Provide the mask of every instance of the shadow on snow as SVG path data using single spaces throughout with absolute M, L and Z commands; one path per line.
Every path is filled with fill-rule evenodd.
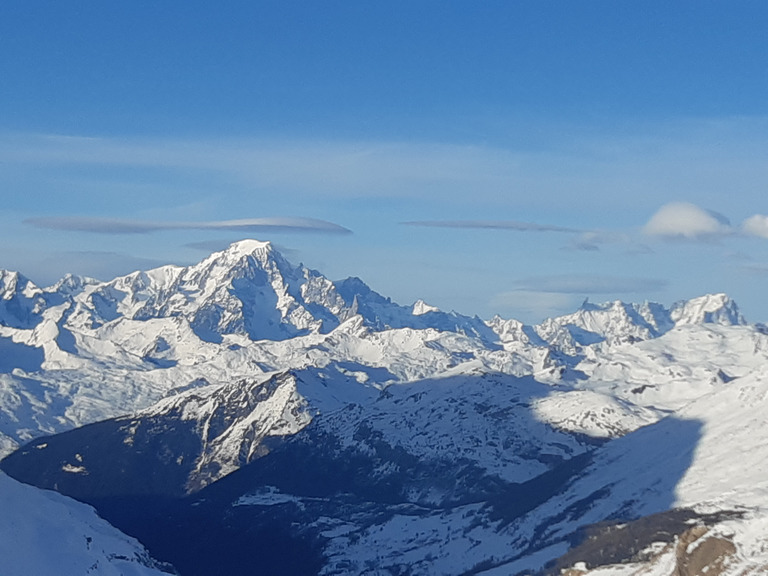
M 350 404 L 338 411 L 317 416 L 306 428 L 290 438 L 267 438 L 263 443 L 266 454 L 194 494 L 185 494 L 189 474 L 202 450 L 199 430 L 179 414 L 145 419 L 127 418 L 108 420 L 50 437 L 37 439 L 3 460 L 0 467 L 16 479 L 45 488 L 51 488 L 91 504 L 115 526 L 139 539 L 156 558 L 172 563 L 183 576 L 266 574 L 315 574 L 323 567 L 325 539 L 317 521 L 328 517 L 370 526 L 380 523 L 407 506 L 427 510 L 446 510 L 473 503 L 481 505 L 489 522 L 509 536 L 510 549 L 500 550 L 493 565 L 512 565 L 532 552 L 558 543 L 578 546 L 581 526 L 607 521 L 627 521 L 675 508 L 675 487 L 690 465 L 701 433 L 701 423 L 669 418 L 606 443 L 554 429 L 535 415 L 533 404 L 553 389 L 532 379 L 494 374 L 430 380 L 391 386 L 366 405 Z M 234 505 L 244 496 L 267 491 L 289 495 L 285 503 L 270 505 Z M 499 454 L 520 469 L 516 476 L 497 473 L 485 455 Z

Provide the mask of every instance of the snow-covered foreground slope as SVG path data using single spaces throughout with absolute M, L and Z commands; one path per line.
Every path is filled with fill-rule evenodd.
M 562 553 L 557 544 L 572 541 L 578 527 L 612 521 L 592 530 L 587 539 L 567 555 L 567 562 L 560 566 L 608 564 L 613 567 L 593 571 L 597 574 L 669 574 L 682 553 L 674 547 L 687 532 L 698 526 L 695 539 L 689 541 L 692 550 L 709 539 L 716 543 L 723 565 L 709 573 L 726 574 L 764 574 L 768 568 L 767 500 L 768 484 L 768 433 L 765 426 L 765 415 L 768 410 L 768 367 L 764 367 L 692 402 L 672 416 L 607 444 L 595 452 L 592 463 L 572 481 L 564 492 L 514 522 L 509 529 L 516 544 L 489 574 L 503 574 L 535 570 Z M 630 540 L 621 543 L 622 530 L 626 535 L 634 531 Z M 536 556 L 522 552 L 533 549 L 545 549 Z M 617 546 L 613 558 L 605 551 Z M 674 520 L 671 510 L 678 510 L 679 518 Z M 596 552 L 599 548 L 604 557 L 601 562 Z M 656 533 L 662 526 L 666 534 Z
M 108 576 L 159 576 L 166 574 L 137 541 L 121 533 L 98 516 L 92 508 L 61 495 L 22 484 L 0 472 L 0 566 L 0 573 L 6 576 L 77 576 L 89 574 Z
M 245 240 L 190 267 L 164 267 L 103 282 L 71 277 L 42 290 L 15 272 L 0 274 L 0 454 L 11 454 L 1 465 L 12 476 L 89 501 L 122 530 L 141 538 L 155 556 L 172 562 L 184 576 L 243 573 L 256 556 L 262 572 L 305 574 L 512 574 L 521 573 L 670 574 L 757 574 L 768 565 L 768 545 L 761 536 L 768 519 L 762 500 L 766 493 L 764 404 L 768 395 L 768 329 L 747 323 L 729 297 L 719 293 L 673 304 L 585 303 L 577 312 L 532 326 L 496 317 L 490 321 L 440 311 L 421 301 L 407 307 L 391 302 L 355 278 L 333 283 L 318 272 L 291 265 L 267 243 Z

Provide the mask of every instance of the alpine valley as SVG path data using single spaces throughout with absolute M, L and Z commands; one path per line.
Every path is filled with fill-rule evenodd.
M 158 575 L 493 575 L 742 576 L 768 573 L 768 327 L 747 322 L 726 294 L 707 295 L 671 305 L 585 302 L 577 312 L 532 326 L 496 317 L 489 321 L 436 309 L 421 300 L 406 308 L 377 293 L 356 277 L 332 282 L 316 271 L 290 264 L 268 243 L 244 239 L 190 267 L 166 266 L 102 282 L 71 275 L 44 289 L 15 272 L 0 272 L 0 525 L 0 573 L 5 576 Z

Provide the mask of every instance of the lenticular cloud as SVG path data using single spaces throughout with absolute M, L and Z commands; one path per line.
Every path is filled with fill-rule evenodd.
M 351 230 L 327 221 L 311 218 L 253 218 L 218 221 L 179 222 L 89 217 L 40 217 L 24 220 L 26 224 L 42 228 L 73 231 L 79 231 L 103 234 L 143 234 L 160 231 L 177 230 L 233 230 L 245 232 L 311 232 L 333 234 L 350 234 Z
M 689 203 L 670 203 L 661 207 L 648 222 L 643 229 L 644 233 L 654 236 L 686 238 L 694 240 L 710 238 L 730 234 L 732 230 L 728 219 L 718 213 L 706 210 Z

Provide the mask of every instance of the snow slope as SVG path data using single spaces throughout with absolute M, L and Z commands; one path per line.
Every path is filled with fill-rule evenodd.
M 98 516 L 92 508 L 56 493 L 42 490 L 20 483 L 0 472 L 0 572 L 5 576 L 78 576 L 83 575 L 124 576 L 160 576 L 168 573 L 152 560 L 144 548 L 134 539 L 124 535 Z
M 605 445 L 597 451 L 592 464 L 572 482 L 567 491 L 514 522 L 511 529 L 517 550 L 508 550 L 509 563 L 500 562 L 499 574 L 540 568 L 544 561 L 555 559 L 559 554 L 557 550 L 535 557 L 515 558 L 527 548 L 546 548 L 566 541 L 581 526 L 611 520 L 642 518 L 672 510 L 689 510 L 702 517 L 703 533 L 729 543 L 729 557 L 720 574 L 762 574 L 768 567 L 768 538 L 764 530 L 768 517 L 765 498 L 768 493 L 768 440 L 764 425 L 768 399 L 768 371 L 764 367 L 692 402 L 672 416 Z M 636 563 L 633 569 L 618 566 L 596 570 L 593 574 L 635 574 L 672 574 L 664 569 L 647 571 L 648 565 Z M 585 549 L 581 561 L 594 561 Z M 663 566 L 664 553 L 653 560 Z M 691 517 L 688 527 L 697 525 L 696 518 Z M 674 553 L 674 547 L 665 549 L 667 555 Z M 707 522 L 706 515 L 720 516 Z M 578 516 L 566 511 L 580 509 Z M 570 559 L 575 564 L 577 555 Z

